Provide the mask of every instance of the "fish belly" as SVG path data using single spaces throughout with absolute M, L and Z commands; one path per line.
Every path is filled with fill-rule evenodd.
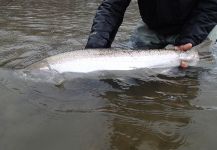
M 86 73 L 95 71 L 112 70 L 129 70 L 145 68 L 162 68 L 179 66 L 180 60 L 179 62 L 178 56 L 174 55 L 164 55 L 166 56 L 162 56 L 140 57 L 141 56 L 134 57 L 130 56 L 126 57 L 109 57 L 89 58 L 85 58 L 73 60 L 66 60 L 66 61 L 54 64 L 50 64 L 49 69 L 53 69 L 61 73 L 66 72 L 73 72 Z

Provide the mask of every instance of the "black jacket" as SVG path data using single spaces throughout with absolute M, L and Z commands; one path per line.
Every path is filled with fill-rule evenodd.
M 176 39 L 175 45 L 185 44 L 190 42 L 194 46 L 202 42 L 217 23 L 217 0 L 138 0 L 139 9 L 143 21 L 152 29 L 164 35 L 177 34 L 181 35 Z M 103 0 L 96 13 L 86 47 L 87 48 L 109 48 L 111 45 L 114 39 L 119 27 L 122 23 L 125 11 L 129 4 L 131 0 Z

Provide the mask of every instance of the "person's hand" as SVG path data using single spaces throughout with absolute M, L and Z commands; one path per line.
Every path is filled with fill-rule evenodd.
M 175 46 L 175 48 L 176 50 L 185 51 L 189 50 L 194 46 L 190 43 L 188 43 L 183 45 L 177 46 Z M 185 68 L 189 67 L 188 66 L 188 62 L 187 61 L 181 60 L 180 67 Z
M 177 46 L 175 46 L 175 48 L 176 50 L 185 51 L 189 50 L 194 46 L 190 43 L 188 43 L 183 45 Z

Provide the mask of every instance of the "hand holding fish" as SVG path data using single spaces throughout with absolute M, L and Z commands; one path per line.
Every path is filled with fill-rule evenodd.
M 175 48 L 176 50 L 185 51 L 191 50 L 190 49 L 194 46 L 190 43 L 188 43 L 183 45 L 177 46 Z M 188 62 L 183 60 L 182 60 L 180 64 L 180 67 L 185 68 L 189 67 L 188 66 Z
M 174 48 L 177 50 L 186 51 L 191 49 L 193 46 L 191 43 L 188 43 L 183 45 L 177 46 Z

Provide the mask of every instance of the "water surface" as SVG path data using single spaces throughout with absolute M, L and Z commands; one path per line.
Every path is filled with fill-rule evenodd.
M 181 150 L 216 149 L 217 131 L 216 127 L 217 121 L 217 96 L 216 92 L 217 86 L 217 66 L 215 65 L 211 68 L 189 68 L 185 70 L 176 69 L 173 75 L 163 75 L 143 73 L 123 76 L 108 75 L 91 77 L 83 76 L 68 80 L 61 84 L 49 81 L 61 78 L 61 76 L 41 76 L 39 81 L 34 78 L 29 80 L 16 71 L 51 55 L 82 48 L 85 46 L 95 12 L 100 0 L 30 0 L 0 0 L 1 4 L 0 9 L 0 120 L 0 150 L 22 150 L 26 149 L 37 150 L 45 150 L 74 149 L 83 150 L 90 149 L 97 150 L 106 149 L 127 150 L 138 149 L 163 150 L 174 149 Z M 123 41 L 127 40 L 140 19 L 136 2 L 132 1 L 125 16 L 124 22 L 117 35 L 113 47 L 120 46 Z

